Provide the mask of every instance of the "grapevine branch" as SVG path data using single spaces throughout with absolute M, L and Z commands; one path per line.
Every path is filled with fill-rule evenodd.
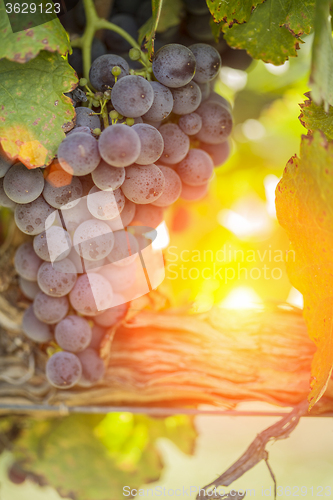
M 270 474 L 274 483 L 274 498 L 276 498 L 276 481 L 272 470 L 268 462 L 268 453 L 265 446 L 271 441 L 275 440 L 288 438 L 290 434 L 298 424 L 300 419 L 308 410 L 308 402 L 304 401 L 298 405 L 288 414 L 276 423 L 266 429 L 259 434 L 257 436 L 244 453 L 238 460 L 221 475 L 216 479 L 201 489 L 207 491 L 213 487 L 217 488 L 221 486 L 228 486 L 257 464 L 263 459 L 266 463 Z M 199 493 L 197 499 L 201 498 Z
M 163 299 L 155 292 L 133 305 L 126 320 L 114 330 L 107 331 L 99 352 L 105 361 L 106 369 L 104 380 L 90 389 L 58 391 L 52 390 L 45 377 L 46 353 L 29 342 L 21 331 L 21 317 L 28 304 L 23 301 L 18 286 L 14 283 L 15 273 L 12 265 L 14 250 L 12 246 L 1 269 L 5 269 L 2 295 L 3 301 L 0 305 L 0 352 L 1 377 L 0 392 L 0 415 L 8 406 L 22 412 L 22 405 L 38 412 L 54 410 L 56 415 L 61 404 L 76 412 L 90 406 L 93 412 L 111 411 L 111 407 L 125 406 L 131 411 L 135 406 L 145 410 L 149 407 L 164 413 L 166 407 L 181 414 L 184 409 L 199 409 L 201 404 L 211 404 L 221 410 L 234 410 L 237 404 L 246 401 L 263 401 L 277 406 L 294 407 L 306 399 L 308 394 L 311 363 L 315 347 L 307 335 L 306 326 L 300 310 L 285 306 L 267 305 L 263 311 L 245 311 L 237 315 L 232 311 L 215 308 L 210 312 L 194 316 L 183 311 L 158 311 Z M 324 396 L 311 414 L 331 414 L 333 407 L 333 377 Z M 7 380 L 15 371 L 15 377 L 20 379 L 29 373 L 29 355 L 32 351 L 35 356 L 35 374 L 18 387 Z M 9 313 L 10 307 L 16 312 L 10 315 L 11 322 L 3 321 Z M 20 356 L 20 345 L 25 347 Z M 8 280 L 8 275 L 12 276 L 12 281 Z

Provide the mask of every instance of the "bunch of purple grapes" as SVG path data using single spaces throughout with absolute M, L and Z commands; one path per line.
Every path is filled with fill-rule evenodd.
M 103 55 L 94 61 L 90 70 L 90 82 L 95 92 L 92 107 L 76 107 L 76 124 L 59 146 L 57 158 L 48 168 L 30 170 L 20 163 L 9 165 L 4 159 L 0 163 L 0 205 L 13 209 L 17 227 L 32 238 L 17 249 L 15 263 L 22 292 L 32 303 L 25 312 L 22 325 L 24 333 L 33 341 L 54 348 L 46 366 L 46 376 L 54 387 L 66 389 L 76 385 L 89 386 L 101 380 L 104 374 L 104 365 L 98 351 L 106 330 L 122 320 L 128 310 L 124 293 L 134 285 L 137 263 L 133 258 L 145 243 L 126 229 L 132 226 L 155 228 L 163 221 L 164 211 L 180 198 L 187 201 L 198 200 L 205 195 L 215 167 L 224 164 L 229 154 L 229 137 L 232 127 L 231 107 L 224 98 L 213 91 L 213 85 L 221 67 L 221 57 L 213 46 L 199 43 L 188 47 L 177 44 L 166 45 L 156 52 L 152 65 L 152 72 L 155 79 L 151 81 L 131 72 L 127 62 L 119 55 Z M 108 127 L 102 119 L 102 109 L 107 109 Z M 136 48 L 130 56 L 137 59 Z

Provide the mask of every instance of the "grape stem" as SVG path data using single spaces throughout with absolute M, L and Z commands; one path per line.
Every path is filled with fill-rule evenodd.
M 132 47 L 141 51 L 140 47 L 133 37 L 128 34 L 125 30 L 114 24 L 99 17 L 94 6 L 93 0 L 83 0 L 86 19 L 86 25 L 84 33 L 82 36 L 71 41 L 72 48 L 77 47 L 82 49 L 84 77 L 89 81 L 89 72 L 91 64 L 91 48 L 93 39 L 95 32 L 101 29 L 107 29 L 115 32 L 122 36 Z M 141 62 L 146 69 L 150 64 L 147 54 L 141 53 Z
M 106 103 L 107 105 L 107 100 L 103 100 L 101 107 L 101 109 L 99 113 L 91 113 L 94 115 L 98 115 L 102 117 L 103 121 L 104 129 L 108 127 L 109 125 L 108 115 L 107 108 Z
M 107 109 L 105 106 L 102 111 L 102 117 L 103 121 L 104 129 L 108 127 L 109 126 L 109 122 L 108 117 Z

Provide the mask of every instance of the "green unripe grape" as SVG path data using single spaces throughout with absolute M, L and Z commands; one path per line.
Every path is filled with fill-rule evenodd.
M 121 68 L 118 66 L 114 66 L 112 69 L 112 75 L 116 77 L 120 76 L 121 72 Z
M 118 119 L 120 119 L 120 120 L 124 118 L 123 115 L 122 116 L 119 112 L 118 114 Z
M 103 99 L 103 93 L 101 92 L 97 92 L 94 94 L 95 100 L 100 101 Z
M 101 134 L 101 130 L 100 128 L 96 128 L 93 130 L 93 134 L 97 136 L 99 136 Z
M 95 99 L 94 100 L 93 98 L 92 103 L 94 107 L 99 107 L 100 106 L 100 102 Z
M 112 120 L 118 119 L 119 115 L 117 111 L 116 110 L 112 110 L 111 112 L 110 110 L 109 116 L 111 119 Z
M 88 84 L 88 80 L 85 78 L 81 78 L 79 81 L 79 85 L 83 87 L 87 85 Z
M 106 90 L 104 93 L 104 98 L 108 100 L 110 100 L 111 96 L 111 90 Z
M 140 59 L 141 57 L 141 51 L 139 49 L 135 48 L 131 48 L 129 52 L 129 56 L 131 60 L 135 61 Z
M 134 125 L 135 121 L 134 118 L 128 118 L 130 117 L 126 118 L 126 123 L 129 127 L 130 126 Z

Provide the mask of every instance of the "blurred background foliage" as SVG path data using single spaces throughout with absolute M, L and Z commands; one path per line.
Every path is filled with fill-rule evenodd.
M 183 454 L 193 454 L 196 435 L 192 418 L 180 415 L 154 419 L 144 415 L 136 415 L 126 412 L 105 415 L 72 415 L 62 418 L 36 419 L 26 419 L 22 425 L 22 419 L 18 425 L 22 427 L 11 456 L 3 458 L 9 468 L 9 477 L 15 485 L 27 479 L 41 486 L 50 485 L 66 497 L 71 495 L 80 500 L 100 500 L 122 498 L 123 488 L 130 480 L 133 487 L 159 479 L 164 465 L 156 444 L 158 439 L 166 438 L 175 444 Z M 2 425 L 9 425 L 7 420 Z

